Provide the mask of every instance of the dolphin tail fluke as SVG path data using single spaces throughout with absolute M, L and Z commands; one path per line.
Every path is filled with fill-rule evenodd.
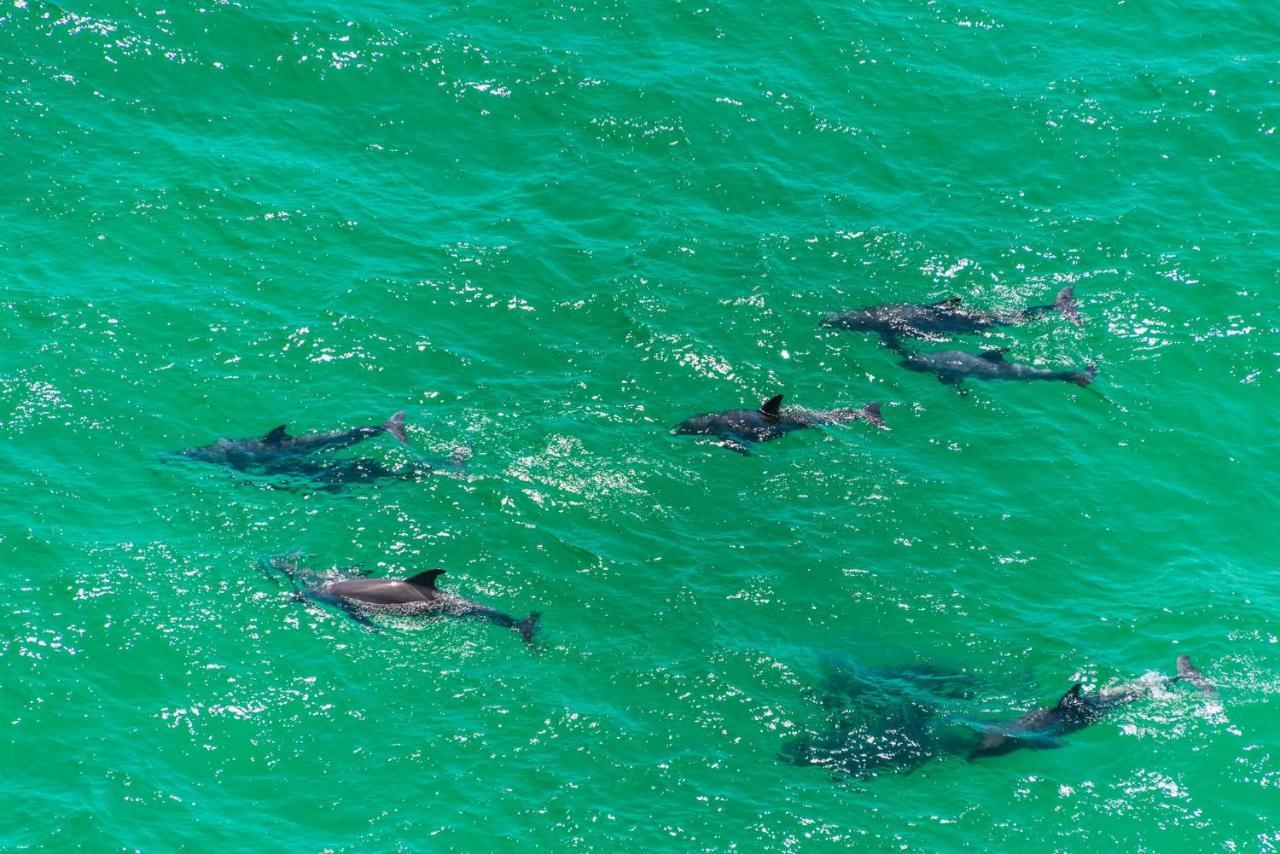
M 1082 387 L 1087 387 L 1092 383 L 1097 373 L 1097 366 L 1093 362 L 1089 362 L 1085 370 L 1073 374 L 1069 377 L 1069 381 Z
M 515 625 L 525 643 L 532 644 L 533 640 L 533 636 L 538 626 L 538 622 L 541 616 L 539 612 L 533 612 L 526 618 Z
M 882 418 L 881 406 L 879 402 L 871 402 L 861 410 L 861 414 L 866 421 L 881 429 L 889 429 Z
M 1192 662 L 1189 656 L 1185 654 L 1178 656 L 1176 664 L 1178 674 L 1177 679 L 1187 682 L 1199 689 L 1203 693 L 1213 695 L 1217 694 L 1216 685 L 1202 673 Z
M 405 411 L 399 411 L 392 415 L 383 426 L 386 431 L 402 443 L 408 444 L 406 435 L 404 431 Z
M 1067 286 L 1060 291 L 1052 308 L 1075 325 L 1083 325 L 1073 295 L 1073 286 Z

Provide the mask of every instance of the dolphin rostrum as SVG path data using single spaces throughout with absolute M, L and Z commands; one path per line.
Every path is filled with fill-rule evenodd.
M 777 395 L 765 401 L 758 410 L 740 409 L 701 415 L 688 419 L 676 427 L 675 433 L 685 435 L 709 435 L 721 438 L 721 445 L 744 455 L 750 454 L 750 443 L 770 441 L 797 430 L 828 424 L 837 424 L 863 420 L 883 429 L 888 429 L 882 419 L 879 404 L 873 402 L 860 409 L 812 410 L 794 407 L 785 409 L 781 407 L 783 395 Z
M 1069 285 L 1059 292 L 1054 303 L 1010 311 L 985 312 L 963 306 L 961 297 L 954 297 L 932 304 L 894 304 L 866 307 L 827 315 L 821 322 L 820 326 L 853 331 L 875 332 L 887 341 L 898 336 L 904 336 L 934 340 L 945 340 L 945 335 L 979 333 L 997 326 L 1022 324 L 1048 312 L 1057 312 L 1075 324 L 1081 324 L 1072 289 Z
M 895 340 L 893 347 L 903 356 L 901 365 L 911 370 L 935 374 L 941 382 L 959 387 L 965 379 L 998 380 L 1047 381 L 1054 380 L 1070 382 L 1080 386 L 1089 386 L 1098 371 L 1091 361 L 1083 371 L 1054 371 L 1009 361 L 1005 357 L 1006 349 L 989 349 L 976 354 L 957 350 L 949 350 L 934 352 L 913 352 L 902 349 Z
M 1034 710 L 1006 723 L 989 726 L 983 731 L 981 743 L 967 754 L 970 760 L 1007 753 L 1020 748 L 1045 748 L 1061 746 L 1060 736 L 1083 728 L 1102 719 L 1108 712 L 1149 695 L 1155 687 L 1150 680 L 1140 680 L 1091 694 L 1084 694 L 1080 683 L 1074 684 L 1053 706 Z M 1216 687 L 1191 662 L 1189 656 L 1183 655 L 1177 658 L 1177 676 L 1161 678 L 1156 684 L 1168 685 L 1184 680 L 1206 694 L 1216 694 Z
M 358 622 L 370 627 L 369 615 L 376 614 L 428 617 L 466 617 L 487 620 L 503 627 L 516 629 L 526 643 L 531 643 L 540 614 L 535 612 L 520 620 L 502 612 L 437 587 L 437 579 L 446 572 L 438 568 L 423 571 L 405 579 L 369 578 L 354 570 L 345 574 L 329 575 L 301 568 L 289 560 L 271 559 L 263 562 L 264 567 L 277 571 L 289 578 L 300 597 L 338 607 Z

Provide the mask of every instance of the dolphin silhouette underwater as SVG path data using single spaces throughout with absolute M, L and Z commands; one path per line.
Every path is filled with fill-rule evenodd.
M 899 336 L 945 341 L 945 335 L 980 333 L 996 327 L 1023 324 L 1049 312 L 1057 312 L 1076 325 L 1081 323 L 1073 293 L 1073 287 L 1069 286 L 1061 290 L 1052 304 L 1033 306 L 1013 311 L 986 312 L 965 307 L 959 296 L 931 304 L 892 304 L 867 307 L 829 314 L 819 323 L 822 327 L 879 334 L 886 342 Z
M 934 374 L 942 383 L 954 386 L 963 393 L 962 383 L 967 379 L 1035 381 L 1066 381 L 1083 387 L 1091 384 L 1097 372 L 1096 366 L 1090 361 L 1082 371 L 1069 370 L 1057 371 L 1044 369 L 1007 360 L 1005 356 L 1007 349 L 989 349 L 976 354 L 957 350 L 947 350 L 935 352 L 918 352 L 905 350 L 896 339 L 890 346 L 903 356 L 900 364 L 910 370 Z
M 1139 680 L 1092 694 L 1083 694 L 1081 683 L 1076 683 L 1052 706 L 1034 710 L 1006 723 L 988 726 L 982 733 L 981 743 L 967 754 L 970 760 L 1003 754 L 1022 748 L 1042 749 L 1062 746 L 1061 736 L 1098 722 L 1111 711 L 1150 695 L 1155 687 L 1148 681 Z M 1183 680 L 1205 694 L 1217 694 L 1215 686 L 1191 661 L 1188 655 L 1180 655 L 1176 662 L 1177 676 L 1163 678 L 1159 684 L 1169 685 Z
M 303 568 L 286 558 L 272 558 L 262 561 L 262 569 L 276 571 L 289 579 L 298 598 L 335 606 L 362 625 L 373 627 L 370 616 L 378 614 L 431 618 L 446 617 L 482 619 L 517 631 L 526 644 L 531 644 L 541 614 L 535 611 L 521 621 L 498 610 L 437 587 L 437 580 L 446 571 L 435 567 L 404 579 L 370 578 L 358 570 L 325 573 Z
M 290 479 L 298 478 L 306 481 L 306 489 L 312 488 L 329 492 L 340 492 L 350 485 L 367 484 L 386 479 L 414 480 L 436 471 L 451 470 L 457 472 L 464 470 L 462 463 L 456 455 L 451 461 L 430 461 L 423 457 L 401 466 L 390 467 L 378 460 L 369 458 L 316 460 L 304 457 L 279 459 L 259 469 L 255 473 Z M 297 488 L 295 484 L 287 482 L 278 486 L 284 489 Z
M 771 441 L 794 431 L 820 425 L 845 423 L 863 420 L 883 429 L 888 429 L 881 416 L 880 404 L 873 402 L 860 409 L 812 410 L 794 407 L 785 409 L 781 407 L 783 395 L 776 395 L 763 403 L 758 410 L 739 409 L 701 415 L 686 420 L 675 428 L 675 433 L 682 435 L 711 435 L 721 439 L 721 445 L 743 455 L 749 455 L 751 443 Z

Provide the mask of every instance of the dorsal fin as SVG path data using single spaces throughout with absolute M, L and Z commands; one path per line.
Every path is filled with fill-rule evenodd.
M 1082 683 L 1075 683 L 1060 699 L 1058 703 L 1058 707 L 1063 707 L 1071 705 L 1074 701 L 1078 699 L 1082 688 Z
M 439 576 L 445 574 L 445 570 L 437 568 L 421 572 L 405 579 L 405 582 L 414 586 L 430 590 L 436 589 L 436 581 Z
M 995 349 L 985 350 L 979 354 L 980 358 L 992 362 L 1001 362 L 1005 361 L 1005 353 L 1008 352 L 1008 348 Z
M 265 435 L 262 441 L 267 444 L 278 444 L 288 438 L 286 430 L 286 425 L 282 424 L 274 428 Z
M 779 394 L 765 401 L 760 407 L 759 412 L 763 415 L 770 418 L 775 418 L 779 417 L 783 395 Z
M 932 304 L 932 307 L 956 307 L 960 305 L 962 301 L 961 296 L 955 296 L 942 300 Z

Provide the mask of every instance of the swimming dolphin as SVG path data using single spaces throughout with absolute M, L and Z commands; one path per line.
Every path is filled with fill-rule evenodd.
M 959 387 L 965 379 L 998 380 L 1060 380 L 1088 387 L 1098 371 L 1091 361 L 1083 371 L 1054 371 L 1009 361 L 1005 357 L 1006 349 L 989 349 L 976 354 L 957 350 L 948 350 L 928 353 L 905 351 L 895 340 L 894 347 L 904 356 L 901 365 L 911 370 L 935 374 L 941 382 Z
M 1088 695 L 1082 694 L 1082 684 L 1076 683 L 1051 707 L 1034 710 L 1007 723 L 990 726 L 983 731 L 981 743 L 967 754 L 970 760 L 1007 753 L 1020 748 L 1044 748 L 1061 746 L 1060 736 L 1083 728 L 1102 719 L 1108 712 L 1149 695 L 1155 686 L 1149 681 L 1142 680 Z M 1177 659 L 1177 676 L 1165 678 L 1158 683 L 1168 685 L 1184 680 L 1206 694 L 1216 694 L 1214 684 L 1192 665 L 1189 657 L 1184 655 Z
M 783 395 L 777 395 L 764 402 L 758 410 L 741 409 L 701 415 L 688 419 L 676 427 L 675 433 L 685 435 L 710 435 L 720 437 L 722 446 L 744 455 L 750 455 L 750 443 L 770 441 L 797 430 L 820 425 L 845 423 L 860 420 L 865 420 L 882 429 L 888 429 L 882 419 L 879 404 L 873 402 L 860 409 L 811 410 L 800 408 L 781 409 Z
M 887 341 L 899 335 L 934 340 L 945 340 L 944 335 L 978 333 L 998 326 L 1022 324 L 1044 313 L 1057 312 L 1078 326 L 1081 322 L 1073 296 L 1073 287 L 1069 286 L 1061 290 L 1053 304 L 1033 306 L 1013 311 L 985 312 L 964 307 L 959 296 L 928 305 L 912 304 L 895 304 L 867 307 L 827 315 L 819 324 L 824 327 L 877 333 Z
M 334 431 L 293 436 L 287 434 L 286 425 L 277 426 L 259 439 L 242 439 L 222 438 L 207 446 L 184 449 L 178 455 L 202 461 L 228 465 L 238 470 L 268 473 L 277 461 L 304 456 L 315 452 L 341 449 L 386 433 L 407 444 L 404 428 L 404 411 L 393 414 L 384 424 L 355 427 L 344 431 Z
M 379 613 L 405 616 L 438 617 L 466 617 L 484 619 L 506 628 L 515 628 L 526 643 L 531 644 L 540 614 L 535 612 L 520 621 L 502 612 L 437 587 L 437 579 L 446 572 L 438 568 L 418 573 L 406 579 L 369 578 L 357 571 L 350 571 L 344 576 L 335 577 L 302 568 L 284 559 L 272 559 L 264 562 L 264 567 L 284 574 L 293 584 L 299 596 L 337 607 L 362 624 L 372 626 L 368 616 Z

